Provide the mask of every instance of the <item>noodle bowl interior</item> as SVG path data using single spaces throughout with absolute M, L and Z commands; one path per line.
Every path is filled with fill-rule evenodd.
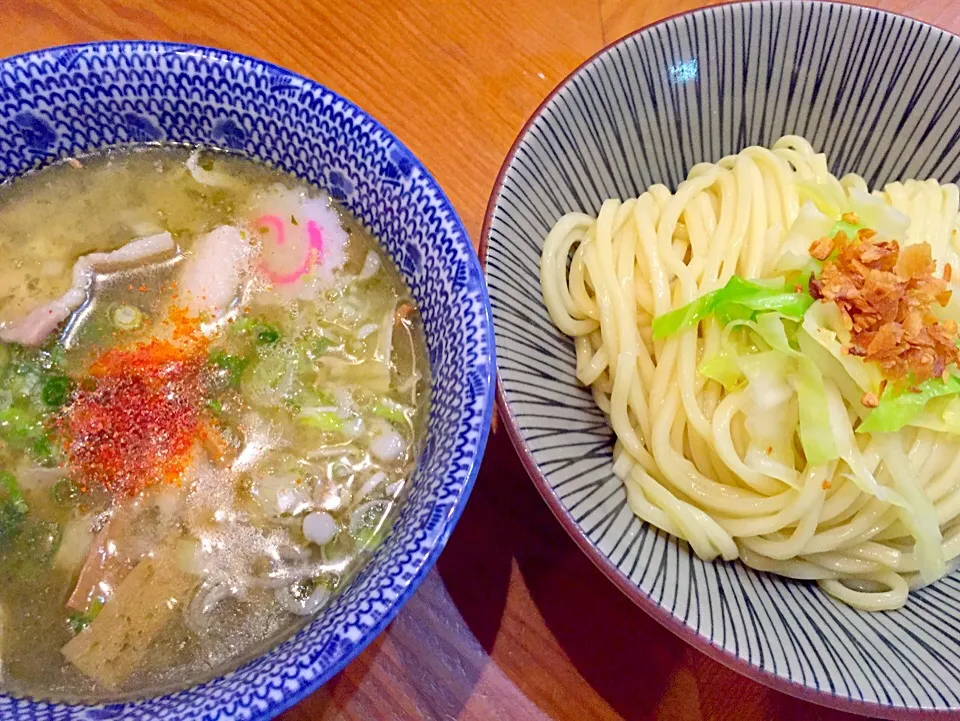
M 430 379 L 419 312 L 399 274 L 367 230 L 323 193 L 277 171 L 235 156 L 170 146 L 116 151 L 52 166 L 0 187 L 0 247 L 9 261 L 0 268 L 0 683 L 5 693 L 68 701 L 103 701 L 181 688 L 225 672 L 297 630 L 343 587 L 386 533 L 405 495 L 424 432 Z
M 613 471 L 624 485 L 630 507 L 639 518 L 684 540 L 701 559 L 739 560 L 756 569 L 814 582 L 834 598 L 863 610 L 890 610 L 906 604 L 910 589 L 942 578 L 960 555 L 960 374 L 957 367 L 960 306 L 954 293 L 960 253 L 960 190 L 934 180 L 894 182 L 872 192 L 858 175 L 832 176 L 826 159 L 801 138 L 788 135 L 770 148 L 750 147 L 715 164 L 699 163 L 675 192 L 656 184 L 634 199 L 605 201 L 596 217 L 573 211 L 558 221 L 546 239 L 541 260 L 541 290 L 555 326 L 575 340 L 577 380 L 588 387 L 616 433 Z

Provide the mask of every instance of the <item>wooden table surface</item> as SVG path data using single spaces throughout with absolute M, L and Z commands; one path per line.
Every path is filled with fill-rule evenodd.
M 857 718 L 799 701 L 747 680 L 681 642 L 621 595 L 577 549 L 554 519 L 528 479 L 504 432 L 493 434 L 472 497 L 440 561 L 388 630 L 327 686 L 280 717 L 284 721 L 315 721 L 330 719 L 654 719 L 668 721 Z M 0 0 L 0 56 L 52 45 L 103 39 L 164 39 L 212 45 L 258 56 L 313 78 L 354 100 L 393 130 L 429 168 L 448 193 L 477 243 L 487 200 L 500 165 L 520 127 L 550 90 L 581 62 L 611 41 L 662 17 L 706 4 L 698 0 L 333 0 L 310 3 L 291 0 L 193 0 L 189 3 L 87 0 Z M 960 32 L 960 16 L 951 0 L 885 0 L 878 5 Z

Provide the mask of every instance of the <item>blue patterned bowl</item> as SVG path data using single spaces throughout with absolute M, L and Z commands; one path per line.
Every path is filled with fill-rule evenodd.
M 705 563 L 667 535 L 636 520 L 627 505 L 624 490 L 611 471 L 612 435 L 589 392 L 576 383 L 574 344 L 554 327 L 541 301 L 538 267 L 544 237 L 557 219 L 570 210 L 596 213 L 604 199 L 634 197 L 654 182 L 676 187 L 696 162 L 713 162 L 750 144 L 768 145 L 786 133 L 802 134 L 833 163 L 834 173 L 859 172 L 872 188 L 890 179 L 934 177 L 950 183 L 960 178 L 960 38 L 913 20 L 871 9 L 827 3 L 765 2 L 715 7 L 670 18 L 622 40 L 586 62 L 547 99 L 518 138 L 503 167 L 489 206 L 483 238 L 487 240 L 487 269 L 495 323 L 501 400 L 507 427 L 540 492 L 577 543 L 621 590 L 668 628 L 718 660 L 762 682 L 818 702 L 873 716 L 919 716 L 960 710 L 960 571 L 912 595 L 900 611 L 870 615 L 835 603 L 813 586 L 751 571 L 740 564 Z
M 416 158 L 379 123 L 350 102 L 314 82 L 267 63 L 225 52 L 192 46 L 150 42 L 78 45 L 41 51 L 0 61 L 0 178 L 9 178 L 57 159 L 120 143 L 161 142 L 217 145 L 268 163 L 325 188 L 347 206 L 379 239 L 402 272 L 422 310 L 433 377 L 432 402 L 427 438 L 406 502 L 390 535 L 359 575 L 310 625 L 269 653 L 226 676 L 185 691 L 143 701 L 92 707 L 39 703 L 0 696 L 0 721 L 132 720 L 213 721 L 268 719 L 300 700 L 345 666 L 389 623 L 435 562 L 464 506 L 477 472 L 492 416 L 494 352 L 489 303 L 481 268 L 468 236 L 445 194 Z

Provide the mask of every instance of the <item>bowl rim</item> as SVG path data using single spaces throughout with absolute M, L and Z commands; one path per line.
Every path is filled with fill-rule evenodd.
M 48 46 L 7 56 L 0 57 L 0 66 L 57 51 L 95 49 L 133 53 L 162 49 L 195 53 L 219 62 L 236 62 L 281 72 L 327 94 L 335 101 L 339 101 L 366 120 L 404 153 L 436 193 L 438 203 L 449 215 L 453 231 L 447 235 L 468 243 L 474 251 L 466 256 L 479 281 L 477 302 L 481 311 L 479 321 L 483 324 L 487 353 L 486 361 L 477 365 L 485 385 L 479 431 L 475 441 L 476 451 L 469 460 L 462 487 L 433 545 L 421 558 L 416 574 L 404 582 L 403 589 L 358 640 L 311 680 L 300 679 L 301 687 L 295 692 L 286 694 L 278 701 L 266 699 L 267 706 L 262 712 L 250 708 L 252 721 L 269 721 L 311 695 L 345 668 L 381 634 L 415 593 L 438 559 L 462 514 L 471 493 L 480 469 L 491 430 L 496 398 L 496 346 L 491 304 L 485 277 L 484 257 L 480 254 L 454 205 L 441 185 L 425 164 L 401 139 L 373 114 L 363 108 L 344 94 L 314 79 L 267 60 L 227 49 L 187 42 L 141 39 L 91 41 Z M 265 652 L 217 676 L 185 688 L 165 691 L 160 694 L 117 701 L 91 704 L 55 702 L 0 693 L 0 697 L 10 698 L 33 705 L 82 709 L 121 705 L 129 712 L 144 703 L 155 702 L 184 691 L 195 691 L 222 681 L 261 659 L 277 653 L 279 646 L 305 632 L 317 621 L 318 615 L 292 636 L 273 645 Z M 231 699 L 216 702 L 223 719 L 236 718 Z
M 496 380 L 496 398 L 498 410 L 512 444 L 535 487 L 565 531 L 581 550 L 614 586 L 662 626 L 699 651 L 730 669 L 767 687 L 813 704 L 872 718 L 917 720 L 935 717 L 941 719 L 960 719 L 960 707 L 952 709 L 928 709 L 899 707 L 864 701 L 810 687 L 772 673 L 715 644 L 653 601 L 632 581 L 589 539 L 555 492 L 537 463 L 521 431 L 503 384 L 498 365 Z M 531 128 L 545 113 L 554 100 L 574 79 L 615 48 L 651 31 L 659 25 L 674 22 L 682 17 L 717 12 L 726 7 L 759 6 L 778 4 L 799 5 L 840 6 L 898 18 L 935 29 L 960 41 L 959 36 L 937 25 L 901 14 L 844 0 L 737 0 L 733 2 L 711 0 L 708 5 L 669 14 L 608 43 L 581 62 L 561 79 L 538 105 L 520 129 L 500 167 L 485 210 L 478 252 L 481 264 L 485 268 L 490 234 L 501 191 L 515 157 L 525 142 Z

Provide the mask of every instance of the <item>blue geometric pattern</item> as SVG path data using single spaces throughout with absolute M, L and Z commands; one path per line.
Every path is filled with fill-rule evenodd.
M 163 721 L 218 721 L 271 718 L 318 687 L 341 669 L 386 626 L 432 566 L 463 509 L 478 469 L 492 415 L 494 354 L 492 323 L 483 275 L 469 238 L 447 198 L 416 158 L 380 124 L 350 102 L 314 82 L 267 63 L 223 51 L 151 42 L 78 45 L 33 53 L 0 61 L 0 181 L 59 159 L 122 143 L 155 141 L 209 145 L 232 149 L 329 190 L 377 236 L 402 272 L 422 312 L 433 375 L 432 400 L 427 444 L 393 531 L 351 585 L 307 627 L 269 653 L 226 676 L 188 690 L 139 702 L 87 707 L 32 702 L 0 696 L 0 721 L 89 721 L 157 719 Z
M 632 198 L 656 182 L 675 188 L 698 162 L 715 162 L 750 145 L 769 145 L 784 134 L 801 134 L 828 157 L 833 173 L 859 172 L 872 188 L 902 178 L 936 178 L 945 183 L 960 180 L 960 38 L 914 20 L 867 8 L 824 2 L 754 2 L 719 6 L 675 16 L 626 38 L 591 59 L 560 86 L 531 120 L 504 166 L 488 219 L 487 271 L 496 329 L 498 364 L 508 424 L 520 440 L 541 492 L 595 561 L 622 590 L 662 623 L 724 662 L 777 688 L 874 716 L 960 709 L 960 571 L 913 593 L 904 609 L 883 613 L 861 613 L 836 602 L 811 584 L 753 571 L 739 563 L 703 562 L 683 543 L 638 520 L 630 510 L 622 484 L 612 473 L 612 432 L 589 391 L 577 383 L 574 344 L 553 325 L 541 299 L 539 261 L 547 232 L 566 211 L 597 212 L 606 197 Z

